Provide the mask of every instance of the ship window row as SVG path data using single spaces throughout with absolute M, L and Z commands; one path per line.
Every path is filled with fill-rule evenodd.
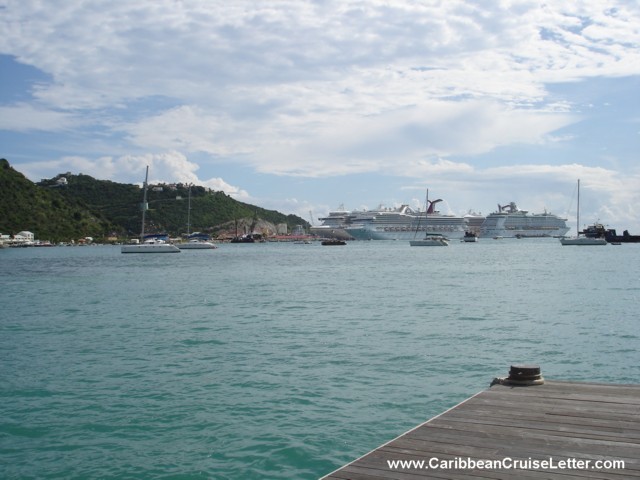
M 417 228 L 403 227 L 377 227 L 376 229 L 377 231 L 392 232 L 413 232 L 417 231 L 422 232 L 431 231 L 429 232 L 440 231 L 446 231 L 451 232 L 460 230 L 460 228 L 449 226 L 422 226 Z

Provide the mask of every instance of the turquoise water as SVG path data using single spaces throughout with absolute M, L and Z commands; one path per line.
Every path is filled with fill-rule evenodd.
M 185 251 L 177 255 L 122 255 L 117 247 L 69 247 L 0 250 L 0 306 L 0 478 L 119 478 L 312 479 L 322 476 L 487 387 L 494 376 L 506 376 L 511 362 L 539 363 L 546 378 L 640 384 L 640 361 L 637 307 L 640 302 L 640 244 L 599 247 L 562 247 L 556 239 L 532 240 L 484 240 L 476 244 L 453 243 L 449 248 L 412 248 L 403 242 L 353 242 L 344 247 L 288 244 L 224 245 L 213 251 Z

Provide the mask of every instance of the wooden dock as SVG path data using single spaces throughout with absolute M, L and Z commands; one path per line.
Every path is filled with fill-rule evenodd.
M 450 479 L 557 479 L 566 480 L 611 479 L 619 480 L 640 478 L 640 386 L 548 381 L 541 385 L 519 386 L 496 384 L 362 457 L 324 477 L 325 480 L 379 480 L 383 479 L 414 480 L 425 478 Z

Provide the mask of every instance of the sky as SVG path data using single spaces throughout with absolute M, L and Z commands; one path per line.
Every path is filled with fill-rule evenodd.
M 0 0 L 0 156 L 34 182 L 66 172 L 125 183 L 141 183 L 148 164 L 151 182 L 185 182 L 222 190 L 239 200 L 315 222 L 331 210 L 423 205 L 427 188 L 430 198 L 441 198 L 440 212 L 461 215 L 473 210 L 486 215 L 511 202 L 533 213 L 551 212 L 566 218 L 576 232 L 576 184 L 580 178 L 580 225 L 597 222 L 640 235 L 640 3 L 635 0 L 539 1 L 519 0 L 233 0 L 91 0 Z

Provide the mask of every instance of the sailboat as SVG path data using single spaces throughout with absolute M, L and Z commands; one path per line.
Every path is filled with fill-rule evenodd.
M 148 183 L 148 172 L 149 168 L 147 165 L 145 179 L 143 187 L 142 220 L 140 239 L 140 243 L 121 246 L 121 253 L 179 253 L 180 251 L 175 245 L 168 243 L 163 240 L 156 238 L 144 239 L 144 234 L 146 210 L 148 209 L 147 197 Z
M 189 250 L 216 249 L 217 247 L 212 243 L 203 239 L 203 236 L 196 234 L 191 235 L 190 228 L 191 197 L 191 185 L 189 185 L 188 194 L 188 205 L 187 228 L 187 234 L 188 242 L 177 244 L 178 248 L 182 250 L 188 249 Z
M 421 240 L 415 239 L 419 228 L 419 221 L 414 236 L 414 240 L 410 240 L 410 246 L 449 246 L 449 241 L 444 235 L 436 233 L 429 233 L 427 225 L 428 223 L 429 206 L 428 193 L 428 188 L 426 195 L 425 226 L 425 238 Z
M 561 245 L 574 245 L 578 246 L 587 245 L 606 245 L 607 243 L 606 239 L 602 237 L 589 237 L 585 236 L 583 231 L 583 236 L 580 236 L 580 200 L 580 181 L 578 178 L 577 185 L 577 219 L 576 230 L 577 234 L 576 237 L 564 237 L 560 238 Z

